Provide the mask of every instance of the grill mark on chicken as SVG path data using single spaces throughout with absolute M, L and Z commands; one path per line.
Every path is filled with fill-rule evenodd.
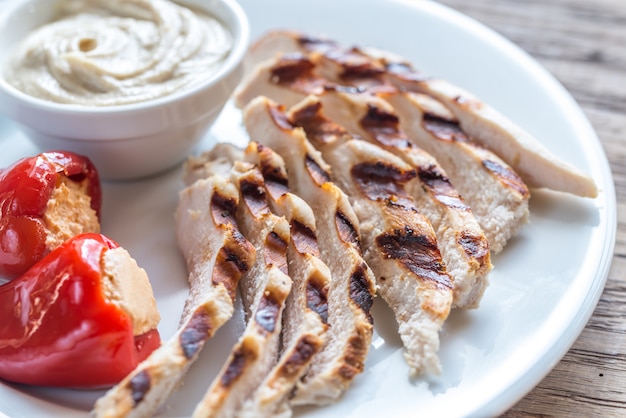
M 318 314 L 324 324 L 328 324 L 328 302 L 327 298 L 328 294 L 328 289 L 324 283 L 325 277 L 321 277 L 319 271 L 315 271 L 306 281 L 306 295 L 307 307 Z
M 334 41 L 329 39 L 325 39 L 308 36 L 298 36 L 296 40 L 300 45 L 304 49 L 309 52 L 314 52 L 325 53 L 332 50 L 336 49 L 339 45 Z
M 293 127 L 290 122 L 286 116 L 284 112 L 284 107 L 280 105 L 272 105 L 268 106 L 272 119 L 278 128 L 279 127 L 281 130 L 290 131 L 294 128 Z
M 374 139 L 384 146 L 393 147 L 404 149 L 414 147 L 413 143 L 399 130 L 399 120 L 396 115 L 385 111 L 376 106 L 368 105 L 368 109 L 366 115 L 361 119 L 360 123 L 363 129 L 367 131 Z
M 180 334 L 179 338 L 180 342 L 180 346 L 186 358 L 191 359 L 202 347 L 206 341 L 206 336 L 210 335 L 212 326 L 211 323 L 211 319 L 206 310 L 199 309 L 194 312 Z
M 285 379 L 300 374 L 302 366 L 309 363 L 312 356 L 318 352 L 321 344 L 319 338 L 313 338 L 308 335 L 304 335 L 297 343 L 295 349 L 291 355 L 283 364 L 279 372 Z
M 303 94 L 318 94 L 322 92 L 325 81 L 316 76 L 313 72 L 315 64 L 304 56 L 300 54 L 285 54 L 276 65 L 271 68 L 270 77 L 270 82 L 279 86 L 288 87 Z
M 482 161 L 482 165 L 488 170 L 497 176 L 503 184 L 517 191 L 520 195 L 525 197 L 530 195 L 529 191 L 527 187 L 521 178 L 513 171 L 509 168 L 502 165 L 495 161 L 486 159 Z
M 398 260 L 410 270 L 418 276 L 431 280 L 440 286 L 452 289 L 452 284 L 449 277 L 446 273 L 445 267 L 441 261 L 441 256 L 436 242 L 425 235 L 416 233 L 411 227 L 407 226 L 403 229 L 397 229 L 390 233 L 385 233 L 376 237 L 376 242 L 383 253 L 385 257 Z
M 422 123 L 422 127 L 436 138 L 445 141 L 471 142 L 467 135 L 461 128 L 458 122 L 443 117 L 432 113 L 424 112 Z
M 221 377 L 220 381 L 220 385 L 226 388 L 230 387 L 242 374 L 246 369 L 248 364 L 252 362 L 257 358 L 258 352 L 250 346 L 244 341 L 232 355 L 232 359 L 231 360 Z
M 368 346 L 366 343 L 368 340 L 364 334 L 362 329 L 357 329 L 358 334 L 351 337 L 348 342 L 348 347 L 344 356 L 344 361 L 341 367 L 339 368 L 338 373 L 341 377 L 349 381 L 362 372 L 364 368 L 364 363 L 360 360 L 365 358 L 368 350 Z
M 370 310 L 373 304 L 373 298 L 370 290 L 370 286 L 366 274 L 366 267 L 363 262 L 355 268 L 350 277 L 350 297 L 363 311 L 370 323 L 373 324 L 373 318 L 371 315 Z
M 330 176 L 314 159 L 314 158 L 307 154 L 305 158 L 305 165 L 309 174 L 310 174 L 313 179 L 319 186 L 330 181 Z
M 270 292 L 266 292 L 260 300 L 255 316 L 256 323 L 262 328 L 269 333 L 274 332 L 280 312 L 281 307 L 275 296 Z
M 338 234 L 341 240 L 346 243 L 355 246 L 360 251 L 360 245 L 359 234 L 354 226 L 344 213 L 339 210 L 337 210 L 335 214 L 335 223 L 337 228 Z
M 234 301 L 236 294 L 236 289 L 238 281 L 242 274 L 248 271 L 250 264 L 248 257 L 241 253 L 245 247 L 249 251 L 250 245 L 238 231 L 235 235 L 239 238 L 234 244 L 229 244 L 222 247 L 218 252 L 212 274 L 212 281 L 215 286 L 222 284 L 226 289 L 232 300 Z M 245 242 L 247 245 L 244 247 L 240 246 Z M 233 280 L 234 276 L 238 280 Z
M 474 234 L 470 232 L 466 231 L 461 231 L 458 238 L 459 243 L 466 253 L 470 258 L 474 258 L 480 261 L 485 260 L 489 255 L 490 249 L 488 243 L 482 237 L 478 237 Z
M 278 199 L 281 196 L 289 192 L 288 181 L 286 174 L 278 167 L 271 165 L 268 161 L 261 159 L 259 167 L 265 182 L 265 187 L 267 191 L 274 200 Z M 262 145 L 258 144 L 259 152 L 262 152 Z
M 412 206 L 411 198 L 407 194 L 403 185 L 416 176 L 416 170 L 401 171 L 395 166 L 380 161 L 373 163 L 365 162 L 354 165 L 351 170 L 351 174 L 355 182 L 363 193 L 371 200 L 375 201 L 380 200 L 384 200 L 391 204 L 398 206 Z
M 320 254 L 316 233 L 309 227 L 296 219 L 293 219 L 290 225 L 291 238 L 297 251 L 301 254 L 310 254 L 319 258 Z
M 346 133 L 345 129 L 339 125 L 331 122 L 320 114 L 322 106 L 321 102 L 315 102 L 308 106 L 305 106 L 299 109 L 291 115 L 291 121 L 293 125 L 303 128 L 306 132 L 308 137 L 312 142 L 320 144 L 325 144 L 334 142 L 335 138 Z
M 263 186 L 262 179 L 241 179 L 240 185 L 240 189 L 243 200 L 249 210 L 254 216 L 258 216 L 263 213 L 270 211 L 266 201 L 265 190 Z
M 288 243 L 274 231 L 271 231 L 267 236 L 265 242 L 265 263 L 269 266 L 275 266 L 284 273 L 287 274 L 287 265 L 286 252 Z
M 407 81 L 419 82 L 426 81 L 433 78 L 421 73 L 413 68 L 410 64 L 401 62 L 385 62 L 384 60 L 383 64 L 387 72 L 395 75 Z
M 143 370 L 137 374 L 130 379 L 128 383 L 129 388 L 133 402 L 134 407 L 135 406 L 142 402 L 145 396 L 148 392 L 150 390 L 151 384 L 150 374 L 145 370 Z
M 449 179 L 438 167 L 432 165 L 428 167 L 420 167 L 418 171 L 418 175 L 421 181 L 422 185 L 426 186 L 433 194 L 438 201 L 447 206 L 456 209 L 466 211 L 470 211 L 470 207 L 463 201 L 457 191 L 451 183 Z
M 211 198 L 210 208 L 213 220 L 215 224 L 229 224 L 235 226 L 237 225 L 235 215 L 238 204 L 236 200 L 221 194 L 216 189 Z

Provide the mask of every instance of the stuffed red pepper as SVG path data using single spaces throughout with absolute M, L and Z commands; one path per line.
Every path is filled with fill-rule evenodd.
M 27 384 L 66 387 L 99 387 L 112 385 L 118 382 L 160 345 L 160 337 L 156 328 L 160 319 L 153 293 L 145 271 L 139 267 L 126 251 L 111 240 L 99 234 L 83 234 L 69 240 L 52 251 L 20 277 L 0 286 L 0 379 Z
M 19 276 L 54 248 L 73 236 L 86 232 L 99 232 L 99 215 L 101 204 L 101 187 L 97 171 L 88 158 L 66 151 L 44 153 L 20 160 L 11 166 L 0 171 L 0 278 L 11 279 Z

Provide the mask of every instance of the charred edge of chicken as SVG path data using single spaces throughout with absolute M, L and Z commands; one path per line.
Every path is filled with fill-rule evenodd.
M 282 167 L 273 164 L 273 159 L 272 157 L 273 151 L 261 144 L 257 144 L 257 148 L 259 156 L 259 168 L 264 179 L 266 189 L 275 201 L 281 196 L 289 192 L 287 173 Z
M 379 160 L 378 162 L 367 162 L 356 164 L 351 168 L 351 176 L 363 194 L 372 201 L 385 201 L 390 205 L 399 206 L 407 208 L 413 208 L 414 204 L 402 185 L 414 178 L 416 175 L 416 170 L 401 170 L 397 167 Z
M 248 342 L 248 340 L 244 339 L 232 354 L 232 358 L 225 370 L 220 379 L 220 385 L 227 389 L 241 376 L 246 369 L 248 365 L 255 361 L 259 354 L 256 347 Z
M 214 223 L 221 225 L 227 225 L 227 230 L 225 234 L 225 243 L 218 252 L 212 274 L 212 281 L 214 285 L 222 284 L 228 292 L 234 302 L 237 284 L 242 274 L 249 270 L 251 265 L 254 252 L 254 248 L 239 231 L 236 220 L 236 212 L 238 204 L 237 199 L 225 196 L 216 191 L 211 196 L 210 209 Z
M 267 203 L 263 178 L 260 175 L 256 176 L 247 176 L 239 180 L 239 185 L 240 191 L 244 202 L 249 211 L 253 216 L 257 217 L 263 213 L 269 213 L 269 207 Z
M 367 354 L 369 347 L 369 337 L 372 328 L 370 324 L 367 326 L 361 326 L 356 329 L 357 335 L 353 335 L 348 342 L 348 347 L 343 357 L 343 361 L 338 371 L 339 376 L 340 376 L 347 381 L 352 381 L 356 375 L 361 373 L 364 369 L 364 360 Z
M 414 147 L 414 145 L 399 128 L 399 118 L 395 114 L 387 112 L 374 105 L 369 104 L 365 115 L 360 121 L 362 128 L 370 134 L 376 141 L 384 146 L 387 146 L 405 149 Z
M 315 63 L 303 55 L 298 53 L 284 54 L 270 70 L 270 82 L 276 85 L 290 89 L 305 94 L 320 94 L 323 90 L 323 85 L 327 82 L 315 74 L 314 75 Z
M 325 53 L 339 48 L 339 44 L 335 41 L 330 39 L 319 38 L 310 36 L 299 35 L 296 39 L 301 48 L 308 52 L 316 52 L 324 54 Z
M 255 314 L 255 321 L 265 332 L 270 333 L 274 332 L 277 322 L 280 318 L 281 303 L 276 295 L 270 291 L 268 291 L 262 296 Z
M 499 178 L 502 183 L 508 187 L 518 192 L 523 197 L 529 196 L 529 191 L 526 185 L 518 174 L 509 167 L 503 165 L 499 162 L 487 159 L 483 159 L 482 164 L 485 168 Z
M 225 196 L 216 190 L 211 197 L 210 208 L 213 220 L 216 225 L 229 224 L 236 228 L 237 227 L 236 214 L 238 204 L 238 200 L 229 196 Z
M 427 167 L 420 167 L 419 170 L 418 175 L 422 185 L 426 187 L 435 197 L 439 202 L 448 207 L 464 211 L 469 211 L 470 207 L 466 204 L 451 183 L 449 178 L 435 165 L 431 165 Z
M 146 370 L 142 370 L 130 379 L 127 384 L 131 397 L 133 401 L 133 406 L 137 406 L 138 404 L 142 402 L 146 395 L 150 391 L 151 385 L 151 381 L 150 374 Z
M 445 266 L 442 261 L 440 252 L 435 238 L 417 232 L 408 225 L 403 228 L 399 228 L 389 233 L 384 233 L 376 237 L 376 243 L 384 256 L 389 259 L 399 260 L 403 265 L 418 276 L 431 281 L 439 288 L 452 288 L 452 283 L 446 271 Z
M 280 129 L 284 131 L 290 131 L 294 128 L 288 119 L 285 113 L 285 106 L 272 103 L 267 104 L 269 112 L 275 125 Z
M 320 275 L 321 273 L 317 270 L 306 279 L 306 290 L 305 288 L 306 296 L 307 308 L 318 314 L 324 324 L 328 324 L 328 289 L 325 285 L 326 277 Z
M 359 235 L 354 225 L 342 211 L 338 209 L 335 214 L 335 222 L 338 234 L 340 238 L 343 242 L 353 246 L 357 249 L 360 249 L 360 242 Z
M 478 147 L 462 129 L 457 121 L 448 119 L 439 115 L 433 114 L 428 112 L 423 114 L 422 127 L 436 138 L 443 141 L 467 143 L 471 143 Z M 487 159 L 483 159 L 482 163 L 483 167 L 497 177 L 504 184 L 508 187 L 516 191 L 522 196 L 527 196 L 529 192 L 527 187 L 519 175 L 510 168 L 503 165 L 499 162 Z
M 192 315 L 180 334 L 179 338 L 180 346 L 186 359 L 190 359 L 196 355 L 201 349 L 213 329 L 212 318 L 207 311 L 199 307 Z
M 350 277 L 350 298 L 356 303 L 366 316 L 370 324 L 374 323 L 370 311 L 373 304 L 373 295 L 375 291 L 371 286 L 367 276 L 367 267 L 364 263 L 360 263 L 353 271 Z
M 387 72 L 403 80 L 411 82 L 421 82 L 426 81 L 432 79 L 432 77 L 421 73 L 412 67 L 409 63 L 403 62 L 394 62 L 383 60 L 383 64 Z
M 309 363 L 312 357 L 318 352 L 322 345 L 322 341 L 319 337 L 310 335 L 305 335 L 299 339 L 292 353 L 283 364 L 280 369 L 279 374 L 284 377 L 288 378 L 292 378 L 298 375 L 302 372 L 302 366 Z
M 487 264 L 490 258 L 490 247 L 488 241 L 482 236 L 478 236 L 469 231 L 462 231 L 457 234 L 457 241 L 464 251 L 469 257 L 480 261 L 481 264 Z
M 285 274 L 288 274 L 287 269 L 287 261 L 286 254 L 288 242 L 276 232 L 273 231 L 266 235 L 265 244 L 265 264 L 268 266 L 273 266 L 277 268 Z
M 238 282 L 242 275 L 250 269 L 255 250 L 239 231 L 232 229 L 226 243 L 218 252 L 212 274 L 212 284 L 217 285 L 222 284 L 226 289 L 230 297 L 234 301 Z
M 296 249 L 301 254 L 309 254 L 319 258 L 320 254 L 316 233 L 308 226 L 296 219 L 292 219 L 290 224 L 291 238 Z
M 272 197 L 276 199 L 289 192 L 287 175 L 284 166 L 279 166 L 275 164 L 274 155 L 272 150 L 263 146 L 258 143 L 257 148 L 259 155 L 259 166 L 265 180 L 266 187 Z M 303 255 L 307 254 L 319 258 L 320 254 L 316 233 L 313 229 L 296 219 L 291 219 L 290 226 L 291 240 L 296 250 Z M 327 289 L 324 285 L 324 279 L 316 276 L 317 273 L 313 273 L 310 277 L 306 279 L 306 295 L 307 307 L 318 314 L 324 323 L 328 323 Z
M 343 127 L 327 119 L 322 113 L 322 102 L 316 102 L 303 107 L 292 113 L 290 121 L 294 125 L 303 128 L 306 133 L 309 140 L 317 144 L 325 144 L 334 142 L 335 138 L 345 135 L 347 132 Z
M 322 168 L 318 163 L 311 155 L 307 154 L 305 157 L 305 166 L 309 174 L 316 184 L 319 186 L 323 185 L 325 183 L 330 182 L 331 179 L 329 173 Z

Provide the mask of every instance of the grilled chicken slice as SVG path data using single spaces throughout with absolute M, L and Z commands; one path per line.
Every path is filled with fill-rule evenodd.
M 452 111 L 460 126 L 473 139 L 499 156 L 512 167 L 530 187 L 545 188 L 565 192 L 584 197 L 597 197 L 597 188 L 594 181 L 575 167 L 559 159 L 527 132 L 490 106 L 480 100 L 470 93 L 442 79 L 427 77 L 417 72 L 407 61 L 386 53 L 377 52 L 372 49 L 367 49 L 373 59 L 376 55 L 386 69 L 385 78 L 400 89 L 422 93 L 437 99 Z
M 440 250 L 449 273 L 454 282 L 454 306 L 464 308 L 477 308 L 488 283 L 487 275 L 491 268 L 488 242 L 470 210 L 450 183 L 445 173 L 432 157 L 399 137 L 400 133 L 396 132 L 398 140 L 394 142 L 376 141 L 406 161 L 417 172 L 413 179 L 408 179 L 403 186 L 411 195 L 420 211 L 431 223 L 436 232 Z M 323 150 L 336 147 L 340 143 L 356 138 L 343 127 L 330 120 L 327 115 L 340 118 L 354 126 L 355 122 L 344 119 L 336 109 L 327 109 L 322 103 L 333 92 L 328 92 L 320 97 L 310 96 L 297 105 L 291 108 L 288 114 L 290 120 L 294 125 L 304 127 L 308 137 L 318 149 Z M 378 130 L 386 130 L 387 126 L 382 120 Z M 368 129 L 373 130 L 377 127 L 372 120 Z M 388 130 L 389 135 L 395 131 Z
M 309 206 L 298 197 L 288 192 L 286 173 L 282 159 L 270 149 L 253 142 L 246 149 L 245 160 L 260 168 L 265 181 L 256 185 L 261 190 L 265 190 L 265 194 L 273 212 L 286 218 L 290 225 L 291 233 L 289 244 L 287 248 L 288 272 L 293 281 L 292 290 L 287 300 L 285 310 L 283 314 L 282 343 L 283 348 L 277 364 L 245 403 L 239 416 L 252 416 L 291 415 L 287 401 L 300 379 L 307 370 L 314 355 L 322 348 L 327 327 L 328 310 L 326 297 L 330 278 L 328 267 L 319 259 L 314 215 Z M 225 173 L 231 172 L 235 163 L 244 159 L 244 152 L 230 144 L 217 144 L 214 149 L 196 158 L 190 158 L 187 163 L 187 173 L 190 178 L 202 178 L 214 171 Z M 251 182 L 248 187 L 253 191 L 254 187 Z
M 455 282 L 455 293 L 454 306 L 464 308 L 477 308 L 488 283 L 487 275 L 491 268 L 489 249 L 489 241 L 481 229 L 469 206 L 465 204 L 448 179 L 447 175 L 434 158 L 408 141 L 401 132 L 396 132 L 396 137 L 364 134 L 356 119 L 350 122 L 345 120 L 354 117 L 352 111 L 358 112 L 360 107 L 367 104 L 370 95 L 358 97 L 356 104 L 349 103 L 354 94 L 341 93 L 337 92 L 338 86 L 326 83 L 323 91 L 317 93 L 321 101 L 329 101 L 335 106 L 340 107 L 346 105 L 345 109 L 334 108 L 329 114 L 339 118 L 351 128 L 356 127 L 358 133 L 402 157 L 419 171 L 419 176 L 407 185 L 409 191 L 416 200 L 421 210 L 428 218 L 437 232 L 443 257 Z M 324 83 L 310 81 L 316 76 L 312 61 L 302 55 L 297 61 L 293 56 L 284 61 L 281 57 L 261 63 L 260 77 L 256 79 L 248 78 L 251 88 L 242 85 L 240 100 L 244 101 L 251 96 L 248 92 L 273 94 L 273 99 L 281 103 L 289 103 L 295 100 L 297 94 L 304 98 L 305 92 L 315 90 L 290 87 L 311 84 L 318 86 Z M 285 82 L 275 86 L 269 76 L 277 66 L 290 75 L 291 83 Z M 505 233 L 516 230 L 519 226 L 516 222 L 513 228 L 509 227 L 495 232 L 491 238 L 496 243 L 505 242 L 509 238 Z M 380 129 L 386 129 L 386 120 L 368 122 L 375 130 L 377 122 Z M 309 98 L 311 110 L 314 106 L 315 98 Z M 381 99 L 371 98 L 374 104 L 381 103 Z M 505 223 L 498 217 L 495 223 L 499 225 Z M 489 215 L 485 222 L 494 223 Z M 304 71 L 303 77 L 298 77 L 298 71 Z
M 239 190 L 240 198 L 237 213 L 237 221 L 243 234 L 255 248 L 257 256 L 250 270 L 243 275 L 239 286 L 247 322 L 246 328 L 242 336 L 233 348 L 226 363 L 195 410 L 194 417 L 228 417 L 240 415 L 243 405 L 274 366 L 278 357 L 279 341 L 282 323 L 282 314 L 287 297 L 291 289 L 291 280 L 287 274 L 286 250 L 289 239 L 289 226 L 285 219 L 272 214 L 267 204 L 263 190 L 263 180 L 259 171 L 248 164 L 241 163 L 232 170 L 232 180 Z M 203 166 L 208 174 L 214 173 L 209 162 Z M 218 161 L 217 173 L 224 169 L 222 161 Z
M 424 139 L 423 132 L 413 129 L 405 132 L 401 126 L 401 120 L 410 128 L 414 128 L 413 121 L 405 118 L 416 116 L 408 111 L 414 108 L 402 108 L 404 118 L 400 119 L 392 106 L 378 97 L 367 94 L 358 94 L 329 89 L 324 95 L 319 96 L 326 109 L 326 113 L 333 115 L 334 120 L 342 124 L 351 132 L 361 136 L 369 141 L 382 145 L 387 149 L 417 167 L 427 167 L 431 165 L 424 161 L 424 151 L 414 144 L 429 146 L 426 150 L 434 153 L 435 159 L 430 159 L 439 163 L 450 177 L 451 181 L 468 203 L 488 241 L 491 251 L 496 253 L 502 250 L 509 238 L 515 235 L 519 229 L 528 219 L 528 200 L 530 195 L 525 185 L 516 173 L 494 154 L 467 141 L 449 139 L 439 132 L 438 143 L 433 145 L 434 139 L 430 135 Z
M 315 72 L 314 57 L 309 58 L 301 56 L 297 62 L 293 57 L 286 61 L 277 58 L 273 67 L 269 61 L 260 64 L 264 74 L 271 73 L 276 66 L 290 74 L 290 82 L 275 84 L 273 79 L 261 78 L 248 80 L 256 92 L 271 94 L 273 99 L 281 103 L 294 101 L 294 93 L 300 93 L 303 98 L 305 90 L 290 87 L 310 84 L 315 74 L 322 73 L 333 80 L 326 82 L 322 93 L 317 94 L 335 121 L 345 126 L 349 131 L 384 147 L 422 171 L 432 168 L 443 172 L 437 165 L 441 164 L 462 196 L 467 200 L 494 253 L 501 251 L 510 237 L 514 236 L 522 225 L 528 221 L 528 200 L 530 195 L 526 186 L 516 173 L 496 155 L 473 142 L 453 120 L 450 112 L 438 102 L 431 98 L 425 117 L 421 104 L 429 97 L 421 95 L 424 100 L 411 100 L 417 96 L 398 92 L 394 87 L 373 90 L 397 107 L 392 109 L 385 101 L 370 94 L 360 94 L 335 84 L 340 82 L 375 85 L 380 74 L 381 68 L 364 68 L 359 53 L 351 53 L 341 59 L 333 54 L 331 60 L 317 54 L 323 68 Z M 436 228 L 448 228 L 448 224 L 440 224 L 436 217 L 429 216 Z M 471 307 L 476 298 L 467 303 L 457 298 L 456 306 Z M 412 145 L 412 141 L 429 152 L 434 158 Z M 421 183 L 414 191 L 421 194 L 423 187 Z M 305 68 L 302 80 L 296 74 Z M 251 90 L 244 86 L 241 91 Z
M 320 404 L 335 401 L 350 384 L 356 375 L 362 373 L 373 330 L 370 310 L 375 292 L 373 274 L 361 256 L 360 237 L 357 218 L 345 194 L 329 180 L 328 167 L 307 140 L 303 131 L 292 127 L 277 104 L 261 96 L 251 102 L 244 111 L 244 123 L 252 138 L 273 149 L 284 159 L 294 192 L 305 200 L 311 207 L 316 215 L 316 219 L 321 258 L 328 266 L 333 275 L 328 292 L 328 341 L 320 353 L 315 356 L 300 388 L 291 402 L 295 404 L 316 403 Z
M 477 142 L 493 151 L 516 171 L 530 187 L 543 188 L 566 192 L 585 197 L 596 197 L 597 188 L 593 180 L 575 167 L 557 158 L 532 136 L 500 113 L 468 92 L 444 80 L 426 76 L 420 73 L 406 60 L 388 52 L 371 48 L 343 48 L 333 40 L 311 37 L 292 31 L 271 31 L 261 38 L 251 47 L 247 60 L 249 68 L 265 59 L 275 58 L 278 52 L 284 53 L 297 52 L 308 54 L 315 53 L 324 57 L 325 67 L 336 65 L 343 67 L 341 77 L 350 84 L 355 84 L 356 80 L 365 74 L 368 75 L 357 82 L 364 88 L 376 87 L 384 90 L 389 84 L 401 89 L 430 95 L 440 101 L 451 110 L 459 122 L 462 129 Z M 329 70 L 336 73 L 336 67 Z
M 315 72 L 316 67 L 315 63 L 302 54 L 294 53 L 263 61 L 254 67 L 245 77 L 235 91 L 233 97 L 237 107 L 242 108 L 254 98 L 261 95 L 269 97 L 280 96 L 282 100 L 281 104 L 288 107 L 298 102 L 304 96 L 311 94 L 321 94 L 327 81 Z
M 308 370 L 316 354 L 324 347 L 328 325 L 328 305 L 327 296 L 332 275 L 325 263 L 321 261 L 317 237 L 316 222 L 312 209 L 299 197 L 289 192 L 287 176 L 284 162 L 280 156 L 270 149 L 253 142 L 246 148 L 245 159 L 257 165 L 263 174 L 266 195 L 273 211 L 279 215 L 284 216 L 290 224 L 291 240 L 287 249 L 287 256 L 289 263 L 289 274 L 294 282 L 283 318 L 283 351 L 276 366 L 245 406 L 249 417 L 259 413 L 266 414 L 271 410 L 285 416 L 292 414 L 286 400 L 301 389 L 300 380 Z
M 327 140 L 341 131 L 341 127 L 323 120 L 321 125 L 306 124 L 305 130 L 308 137 L 317 148 L 321 150 L 324 158 L 331 166 L 333 180 L 348 194 L 360 224 L 364 257 L 376 276 L 380 294 L 392 309 L 399 325 L 399 332 L 406 350 L 405 355 L 412 375 L 441 372 L 437 353 L 440 344 L 438 334 L 450 310 L 453 297 L 453 285 L 442 260 L 434 230 L 426 218 L 418 212 L 414 202 L 403 186 L 417 175 L 416 171 L 402 160 L 374 145 L 358 139 L 331 141 Z M 343 138 L 351 136 L 344 130 Z
M 434 156 L 446 170 L 462 195 L 469 203 L 491 245 L 492 252 L 496 253 L 502 250 L 510 238 L 527 222 L 529 214 L 528 201 L 530 194 L 522 179 L 504 162 L 493 153 L 473 142 L 458 125 L 448 110 L 430 97 L 413 93 L 395 92 L 382 95 L 392 106 L 399 119 L 400 126 L 414 142 Z
M 236 289 L 242 274 L 249 270 L 255 258 L 255 250 L 239 231 L 235 217 L 239 196 L 236 187 L 229 181 L 218 175 L 195 183 L 181 192 L 176 217 L 179 246 L 188 266 L 190 289 L 181 320 L 181 325 L 176 334 L 155 351 L 128 376 L 96 402 L 93 414 L 98 417 L 140 417 L 151 416 L 179 384 L 190 366 L 197 358 L 206 341 L 232 316 Z

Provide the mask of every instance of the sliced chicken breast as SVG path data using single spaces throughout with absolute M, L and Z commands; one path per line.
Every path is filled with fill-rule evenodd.
M 373 137 L 368 138 L 401 158 L 414 169 L 417 175 L 407 181 L 403 186 L 415 201 L 416 207 L 431 223 L 436 232 L 440 250 L 454 284 L 454 307 L 473 308 L 477 307 L 488 284 L 487 275 L 491 268 L 489 249 L 489 244 L 471 211 L 451 185 L 445 173 L 431 156 L 409 143 L 396 132 L 396 140 L 382 141 L 375 141 Z M 334 148 L 340 143 L 356 138 L 343 127 L 331 120 L 328 116 L 337 117 L 353 127 L 357 126 L 357 119 L 349 120 L 350 115 L 344 115 L 347 111 L 325 106 L 323 102 L 331 98 L 332 90 L 319 97 L 310 96 L 289 110 L 289 119 L 294 125 L 304 127 L 308 137 L 318 149 Z M 356 108 L 354 103 L 346 103 L 349 109 Z M 384 131 L 388 127 L 383 123 L 378 129 Z M 369 125 L 370 129 L 376 128 L 373 120 Z M 389 129 L 388 134 L 394 132 Z
M 321 261 L 317 237 L 316 221 L 311 208 L 299 197 L 289 192 L 286 169 L 283 159 L 271 149 L 253 142 L 246 148 L 245 159 L 255 164 L 263 174 L 266 193 L 270 206 L 274 212 L 286 218 L 290 225 L 291 239 L 287 251 L 290 275 L 294 281 L 283 319 L 283 350 L 276 366 L 245 406 L 245 413 L 251 417 L 271 413 L 282 416 L 291 416 L 291 410 L 286 401 L 300 390 L 302 385 L 300 381 L 307 371 L 316 354 L 322 349 L 326 341 L 326 332 L 328 328 L 328 304 L 327 297 L 331 279 L 331 273 L 325 263 Z
M 420 209 L 428 218 L 437 232 L 442 254 L 455 281 L 455 307 L 477 308 L 487 285 L 487 275 L 491 268 L 488 239 L 481 229 L 470 208 L 458 194 L 450 182 L 445 172 L 434 158 L 411 143 L 400 135 L 395 139 L 378 135 L 364 137 L 401 156 L 418 170 L 419 176 L 407 185 L 409 191 L 416 200 Z M 272 99 L 280 103 L 291 103 L 299 96 L 305 98 L 303 90 L 292 90 L 289 83 L 284 83 L 279 86 L 274 86 L 272 80 L 264 76 L 256 79 L 251 78 L 247 79 L 255 93 L 261 92 L 273 95 Z M 326 82 L 323 92 L 317 93 L 321 101 L 331 101 L 334 107 L 331 113 L 334 118 L 339 117 L 346 124 L 345 118 L 352 118 L 355 105 L 348 102 L 352 94 L 337 91 L 342 88 Z M 273 60 L 281 69 L 290 66 L 292 84 L 299 86 L 308 83 L 315 74 L 308 68 L 301 82 L 297 75 L 299 70 L 307 66 L 297 63 L 295 59 L 284 61 L 279 57 Z M 503 229 L 501 234 L 496 233 L 494 238 L 496 243 L 505 242 L 509 238 L 503 233 L 518 229 L 517 224 L 515 228 Z M 262 62 L 265 74 L 271 73 L 273 68 L 271 62 Z M 349 98 L 344 102 L 333 99 L 344 94 Z M 313 98 L 309 98 L 311 109 L 315 107 Z M 358 126 L 358 119 L 346 126 Z M 307 56 L 299 59 L 312 64 Z M 241 100 L 248 100 L 249 94 L 244 94 Z M 242 91 L 252 91 L 243 84 Z M 368 105 L 366 102 L 360 102 L 356 106 Z M 315 85 L 323 85 L 322 80 Z M 365 96 L 358 100 L 366 100 Z M 379 125 L 386 122 L 381 120 Z
M 257 186 L 265 190 L 265 194 L 273 212 L 286 218 L 289 223 L 291 231 L 287 254 L 289 276 L 293 279 L 292 290 L 287 300 L 283 315 L 282 342 L 283 348 L 277 363 L 272 370 L 244 404 L 239 416 L 291 416 L 291 411 L 288 402 L 289 397 L 297 390 L 296 386 L 308 368 L 313 356 L 323 347 L 328 317 L 327 295 L 330 278 L 328 267 L 319 259 L 315 222 L 312 210 L 302 199 L 288 192 L 286 173 L 282 159 L 270 149 L 253 142 L 246 148 L 245 159 L 259 168 L 265 181 Z M 231 144 L 217 144 L 214 149 L 198 157 L 188 160 L 186 172 L 191 178 L 204 177 L 214 169 L 224 173 L 231 172 L 235 164 L 241 165 L 240 161 L 244 159 L 244 152 Z M 252 182 L 249 187 L 253 190 Z
M 439 346 L 439 332 L 451 308 L 453 296 L 453 283 L 446 271 L 431 224 L 418 211 L 413 200 L 403 186 L 417 175 L 416 171 L 402 160 L 374 145 L 358 139 L 330 143 L 313 141 L 331 167 L 333 180 L 348 194 L 360 224 L 364 257 L 376 276 L 380 294 L 394 312 L 405 349 L 405 356 L 412 376 L 427 373 L 436 374 L 441 371 L 437 353 Z M 340 129 L 327 122 L 324 127 L 330 129 L 331 135 Z M 311 135 L 305 127 L 309 138 L 319 138 L 319 130 Z
M 344 67 L 341 75 L 345 80 L 352 79 L 352 84 L 364 75 L 362 87 L 370 88 L 374 85 L 383 89 L 390 84 L 401 89 L 430 95 L 440 101 L 451 110 L 459 122 L 462 129 L 480 144 L 493 151 L 516 171 L 530 187 L 545 188 L 565 192 L 584 197 L 596 197 L 597 188 L 593 180 L 574 166 L 559 159 L 527 132 L 500 113 L 468 92 L 444 80 L 431 77 L 418 72 L 407 60 L 389 52 L 371 48 L 344 48 L 332 40 L 307 36 L 301 33 L 290 31 L 272 31 L 259 39 L 251 48 L 248 60 L 250 66 L 264 59 L 276 58 L 277 53 L 298 52 L 307 54 L 314 53 L 323 56 L 327 64 L 322 67 L 334 64 Z M 381 82 L 373 83 L 377 77 Z
M 287 265 L 286 252 L 289 239 L 289 226 L 285 219 L 272 214 L 266 201 L 263 189 L 263 180 L 259 170 L 247 164 L 239 163 L 233 168 L 231 178 L 239 190 L 240 198 L 237 213 L 237 221 L 243 234 L 255 248 L 257 256 L 254 265 L 243 275 L 239 286 L 247 321 L 246 329 L 232 350 L 228 360 L 194 411 L 194 417 L 228 417 L 240 415 L 243 405 L 274 366 L 277 360 L 282 322 L 282 314 L 286 299 L 291 289 L 291 279 L 287 274 Z M 210 163 L 203 165 L 209 174 L 212 172 Z M 217 171 L 224 168 L 219 160 Z
M 144 417 L 153 415 L 180 383 L 189 368 L 197 358 L 206 341 L 232 316 L 236 290 L 240 277 L 249 270 L 255 258 L 255 250 L 239 231 L 235 217 L 239 197 L 236 187 L 228 180 L 219 175 L 195 183 L 181 192 L 176 217 L 179 246 L 186 261 L 189 272 L 190 289 L 181 320 L 181 325 L 176 334 L 166 341 L 121 382 L 110 390 L 96 402 L 93 415 L 99 417 Z
M 328 342 L 314 358 L 302 384 L 292 400 L 292 404 L 317 403 L 328 403 L 337 399 L 363 369 L 373 330 L 370 310 L 375 292 L 373 274 L 361 256 L 358 220 L 345 194 L 329 180 L 328 167 L 306 139 L 302 129 L 294 129 L 287 121 L 279 106 L 265 98 L 259 97 L 251 102 L 244 111 L 244 123 L 252 138 L 273 149 L 284 159 L 293 190 L 310 205 L 316 215 L 320 252 L 320 257 L 328 266 L 333 275 L 328 292 Z

